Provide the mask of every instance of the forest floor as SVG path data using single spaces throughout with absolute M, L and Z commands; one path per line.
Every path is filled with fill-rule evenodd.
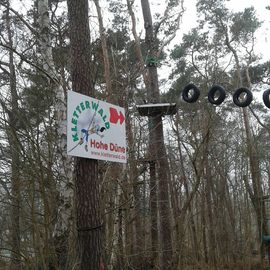
M 194 265 L 187 265 L 180 267 L 182 268 L 174 269 L 169 269 L 172 270 L 270 270 L 270 265 L 268 261 L 269 260 L 264 260 L 262 263 L 259 258 L 252 258 L 248 261 L 241 261 L 234 263 L 229 263 L 225 265 L 217 265 L 216 267 L 212 267 L 205 265 L 198 265 L 200 264 Z M 4 260 L 3 262 L 0 258 L 0 270 L 11 270 Z M 20 268 L 23 269 L 30 269 L 26 266 L 25 268 Z M 121 270 L 125 270 L 123 269 L 118 269 Z
M 241 261 L 234 263 L 229 263 L 225 265 L 217 265 L 217 267 L 212 267 L 205 265 L 193 265 L 185 266 L 180 270 L 270 270 L 270 265 L 268 261 L 266 260 L 265 259 L 262 263 L 260 260 L 261 259 L 254 259 L 252 258 L 249 262 L 245 261 L 246 262 Z

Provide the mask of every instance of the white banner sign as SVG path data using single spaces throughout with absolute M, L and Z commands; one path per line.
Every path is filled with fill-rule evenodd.
M 67 118 L 68 123 L 67 126 L 67 150 L 69 155 L 87 158 L 111 161 L 115 162 L 126 163 L 126 142 L 125 119 L 125 112 L 123 108 L 83 95 L 73 91 L 68 91 Z

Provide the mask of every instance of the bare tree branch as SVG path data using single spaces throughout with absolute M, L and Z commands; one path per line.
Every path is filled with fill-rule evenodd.
M 21 14 L 12 8 L 6 3 L 3 1 L 1 1 L 0 5 L 1 5 L 8 9 L 18 17 L 25 25 L 31 32 L 37 36 L 39 36 L 39 34 L 30 24 L 30 23 L 25 20 Z
M 12 51 L 21 58 L 21 60 L 25 62 L 34 67 L 41 72 L 46 76 L 52 81 L 53 81 L 58 84 L 60 83 L 56 78 L 51 76 L 47 71 L 38 65 L 34 63 L 33 62 L 28 60 L 23 54 L 19 52 L 15 49 L 5 44 L 3 44 L 0 40 L 0 46 L 2 46 L 2 47 Z

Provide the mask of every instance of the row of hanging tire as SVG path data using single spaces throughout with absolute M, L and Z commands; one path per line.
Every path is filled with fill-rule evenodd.
M 233 95 L 233 100 L 234 104 L 240 107 L 245 107 L 249 106 L 253 99 L 253 97 L 252 93 L 248 88 L 242 87 L 236 90 Z M 225 99 L 226 98 L 226 94 L 225 90 L 222 86 L 218 85 L 213 85 L 210 89 L 208 93 L 208 101 L 212 104 L 216 105 L 220 105 Z M 182 92 L 182 96 L 183 100 L 189 103 L 193 103 L 196 102 L 200 95 L 200 91 L 199 88 L 195 85 L 190 83 L 191 84 L 186 85 Z M 264 91 L 263 96 L 263 101 L 266 107 L 270 109 L 270 89 Z M 246 96 L 243 98 L 239 98 L 243 95 Z

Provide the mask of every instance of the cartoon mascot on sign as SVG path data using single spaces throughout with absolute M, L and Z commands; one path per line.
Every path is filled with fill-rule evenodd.
M 93 122 L 91 126 L 88 130 L 83 128 L 82 130 L 81 128 L 81 133 L 80 144 L 83 144 L 85 141 L 85 150 L 88 151 L 88 147 L 89 135 L 96 134 L 101 138 L 105 137 L 104 136 L 104 134 L 99 134 L 102 133 L 107 129 L 104 127 L 100 127 L 100 125 L 94 121 Z

